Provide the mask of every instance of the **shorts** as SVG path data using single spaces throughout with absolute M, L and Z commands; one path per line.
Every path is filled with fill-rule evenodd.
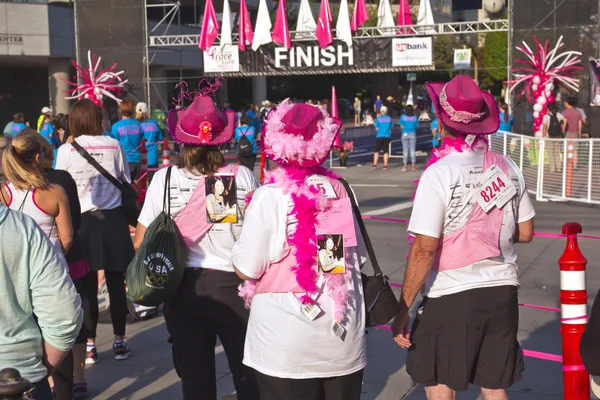
M 390 138 L 376 138 L 376 142 L 375 153 L 379 153 L 379 152 L 383 151 L 384 155 L 389 153 L 389 148 L 391 140 Z
M 456 391 L 466 391 L 470 383 L 486 389 L 506 389 L 521 379 L 524 368 L 523 354 L 517 339 L 519 316 L 517 286 L 503 286 L 474 289 L 438 298 L 425 298 L 420 305 L 411 332 L 411 344 L 407 356 L 407 371 L 413 380 L 426 386 L 445 385 Z

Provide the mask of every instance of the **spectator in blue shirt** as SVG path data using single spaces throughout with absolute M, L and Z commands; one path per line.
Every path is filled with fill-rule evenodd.
M 149 169 L 158 169 L 159 157 L 158 142 L 162 140 L 163 138 L 162 132 L 158 121 L 150 118 L 148 104 L 141 102 L 136 105 L 136 120 L 141 123 L 144 133 L 144 138 L 146 142 L 145 146 L 147 150 L 147 163 Z M 148 172 L 147 179 L 149 185 L 155 172 L 154 170 L 153 170 Z
M 389 149 L 391 141 L 391 130 L 393 123 L 391 116 L 387 115 L 388 111 L 387 107 L 381 106 L 380 110 L 381 114 L 375 121 L 375 126 L 377 130 L 376 141 L 376 145 L 373 164 L 372 168 L 376 170 L 380 151 L 383 151 L 384 170 L 387 170 L 389 155 Z
M 499 116 L 500 118 L 500 122 L 499 131 L 510 132 L 512 132 L 513 127 L 514 123 L 514 118 L 513 116 L 509 114 L 508 106 L 506 103 L 502 103 L 500 107 L 501 111 Z
M 12 131 L 11 134 L 7 139 L 12 139 L 12 137 L 16 136 L 19 132 L 27 127 L 26 123 L 24 121 L 24 114 L 21 112 L 17 112 L 13 117 Z
M 440 144 L 441 138 L 440 131 L 439 133 L 438 119 L 436 118 L 431 122 L 431 126 L 430 128 L 432 135 L 432 146 L 433 148 L 437 148 Z
M 407 105 L 405 111 L 405 113 L 400 116 L 400 124 L 402 128 L 402 134 L 403 156 L 404 163 L 403 172 L 407 172 L 407 162 L 409 154 L 411 159 L 412 167 L 412 171 L 416 171 L 415 162 L 416 164 L 416 129 L 418 125 L 418 120 L 415 114 L 413 105 Z
M 118 140 L 122 147 L 129 165 L 132 182 L 139 177 L 141 165 L 139 148 L 144 136 L 144 131 L 142 126 L 139 122 L 132 118 L 135 111 L 135 103 L 131 100 L 123 100 L 120 105 L 120 111 L 122 116 L 122 120 L 114 124 L 112 127 L 110 136 Z
M 256 139 L 256 131 L 255 127 L 250 125 L 250 120 L 247 113 L 244 113 L 240 119 L 240 127 L 236 128 L 235 133 L 235 139 L 237 143 L 237 150 L 238 160 L 241 165 L 246 167 L 253 171 L 257 156 Z M 244 141 L 241 139 L 245 137 Z
M 376 114 L 383 114 L 382 112 L 383 102 L 380 97 L 379 95 L 378 95 L 374 103 L 374 110 Z M 387 110 L 387 107 L 386 108 Z

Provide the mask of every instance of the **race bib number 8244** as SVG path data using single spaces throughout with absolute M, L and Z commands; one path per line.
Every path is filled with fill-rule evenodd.
M 488 168 L 481 178 L 473 184 L 472 189 L 475 199 L 486 213 L 495 206 L 501 208 L 517 194 L 516 189 L 506 174 L 495 164 Z

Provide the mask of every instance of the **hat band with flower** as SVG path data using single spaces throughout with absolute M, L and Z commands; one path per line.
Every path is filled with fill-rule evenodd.
M 478 113 L 472 113 L 464 111 L 459 111 L 455 110 L 449 102 L 446 89 L 448 85 L 448 82 L 440 92 L 439 99 L 440 104 L 444 111 L 450 118 L 451 121 L 459 123 L 468 124 L 473 122 L 477 122 L 481 121 L 487 117 L 489 113 L 486 111 Z

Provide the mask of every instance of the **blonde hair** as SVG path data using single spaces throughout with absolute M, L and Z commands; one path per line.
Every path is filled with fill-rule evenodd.
M 17 189 L 26 190 L 32 187 L 42 189 L 46 189 L 49 184 L 44 173 L 44 155 L 46 139 L 33 129 L 28 128 L 23 130 L 13 137 L 12 142 L 3 153 L 3 167 L 5 176 Z M 36 156 L 39 156 L 40 162 L 36 163 Z
M 148 120 L 149 119 L 149 115 L 148 113 L 136 112 L 136 116 L 135 119 L 140 122 L 144 122 Z

